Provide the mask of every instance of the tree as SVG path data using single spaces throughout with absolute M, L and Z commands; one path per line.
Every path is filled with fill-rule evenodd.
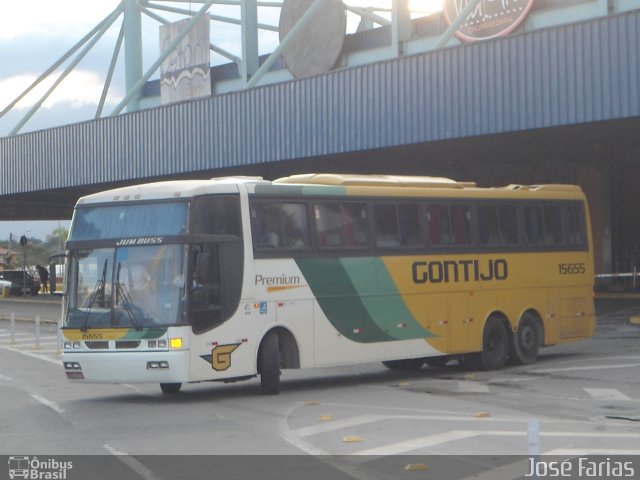
M 67 239 L 69 231 L 65 227 L 60 227 L 55 229 L 50 235 L 48 235 L 45 242 L 50 250 L 53 252 L 60 252 L 64 250 L 64 246 Z

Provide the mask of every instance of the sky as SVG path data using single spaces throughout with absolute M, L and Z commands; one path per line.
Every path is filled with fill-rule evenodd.
M 7 106 L 69 49 L 111 12 L 116 8 L 121 0 L 31 0 L 24 2 L 3 0 L 0 5 L 0 112 Z M 94 118 L 119 31 L 119 19 L 69 75 L 55 90 L 23 128 L 21 133 L 88 120 Z M 67 60 L 51 78 L 40 85 L 0 119 L 0 137 L 7 136 L 11 131 L 44 94 L 71 60 Z M 239 26 L 212 21 L 211 35 L 213 44 L 240 57 Z M 30 230 L 33 237 L 43 239 L 57 226 L 57 222 L 0 222 L 0 241 L 8 238 L 10 232 L 17 234 Z M 143 70 L 147 70 L 159 55 L 158 22 L 143 15 Z M 105 106 L 105 112 L 110 114 L 124 96 L 123 60 L 119 60 Z M 259 49 L 261 54 L 270 53 L 277 46 L 278 33 L 260 30 Z M 441 0 L 409 0 L 412 11 L 427 13 L 440 8 Z M 346 4 L 362 7 L 390 8 L 392 0 L 345 0 Z M 279 9 L 260 7 L 259 22 L 272 25 L 278 25 Z M 210 13 L 239 19 L 239 7 L 216 5 Z M 188 2 L 174 3 L 158 0 L 159 4 L 197 10 L 201 4 Z M 348 33 L 354 32 L 360 17 L 348 14 Z M 165 12 L 157 12 L 168 20 L 177 20 L 184 17 Z M 223 57 L 212 53 L 212 64 L 229 62 Z

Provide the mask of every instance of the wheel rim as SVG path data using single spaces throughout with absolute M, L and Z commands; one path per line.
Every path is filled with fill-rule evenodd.
M 535 347 L 537 340 L 537 335 L 534 329 L 530 326 L 526 326 L 522 331 L 520 338 L 520 342 L 523 350 L 528 351 L 532 351 Z

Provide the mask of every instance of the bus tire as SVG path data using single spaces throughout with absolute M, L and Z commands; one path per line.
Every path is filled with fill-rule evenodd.
M 162 393 L 167 394 L 175 394 L 179 393 L 180 389 L 181 389 L 182 383 L 161 383 L 160 386 Z
M 421 369 L 425 362 L 425 360 L 421 358 L 415 359 L 407 359 L 388 361 L 382 361 L 383 365 L 387 368 L 394 371 L 417 371 Z
M 436 368 L 441 368 L 446 366 L 447 364 L 451 359 L 451 357 L 447 355 L 441 355 L 443 356 L 439 356 L 429 357 L 425 359 L 425 362 L 428 366 Z
M 274 332 L 270 332 L 264 337 L 259 350 L 259 369 L 261 385 L 261 393 L 267 395 L 275 395 L 280 393 L 280 357 L 278 335 Z
M 486 323 L 483 332 L 483 351 L 465 355 L 465 359 L 473 370 L 478 370 L 483 371 L 500 369 L 505 365 L 508 359 L 510 346 L 509 337 L 509 332 L 504 322 L 499 318 L 494 316 L 489 318 Z
M 526 313 L 520 319 L 517 330 L 512 337 L 510 347 L 510 360 L 516 364 L 525 365 L 533 363 L 537 360 L 542 338 L 542 330 L 539 322 L 532 314 Z

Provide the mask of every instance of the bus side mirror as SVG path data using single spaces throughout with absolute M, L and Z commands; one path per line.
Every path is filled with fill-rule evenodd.
M 54 255 L 49 258 L 49 290 L 52 295 L 64 296 L 64 288 L 66 277 L 66 254 L 57 254 L 59 255 Z

